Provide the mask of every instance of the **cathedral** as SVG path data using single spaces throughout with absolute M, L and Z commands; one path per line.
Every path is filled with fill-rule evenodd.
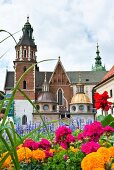
M 40 71 L 40 69 L 37 65 L 37 59 L 36 54 L 37 50 L 37 46 L 35 43 L 33 36 L 33 29 L 29 21 L 29 17 L 27 17 L 27 21 L 22 29 L 22 36 L 19 41 L 15 47 L 16 53 L 15 59 L 12 64 L 14 65 L 14 71 L 6 71 L 6 77 L 4 89 L 6 95 L 10 95 L 12 93 L 12 89 L 15 87 L 17 82 L 21 76 L 29 67 L 33 65 L 33 66 L 20 83 L 18 88 L 25 93 L 28 97 L 36 106 L 39 111 L 38 113 L 24 96 L 20 93 L 19 89 L 16 93 L 14 100 L 14 109 L 11 116 L 17 118 L 19 124 L 24 125 L 31 121 L 32 122 L 40 122 L 40 114 L 46 117 L 49 121 L 54 120 L 66 118 L 73 119 L 77 118 L 81 118 L 82 122 L 92 120 L 95 118 L 95 114 L 93 104 L 93 95 L 92 90 L 95 85 L 104 77 L 107 72 L 104 65 L 102 66 L 101 58 L 99 54 L 99 47 L 97 43 L 97 48 L 95 60 L 95 64 L 92 67 L 92 71 L 66 71 L 61 61 L 61 59 L 59 56 L 55 67 L 52 72 L 46 71 L 47 72 Z

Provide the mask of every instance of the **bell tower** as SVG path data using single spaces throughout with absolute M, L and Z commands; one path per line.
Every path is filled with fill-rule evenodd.
M 28 69 L 31 65 L 36 63 L 36 55 L 37 47 L 34 42 L 33 35 L 33 28 L 32 28 L 30 23 L 29 22 L 29 17 L 27 17 L 27 21 L 22 29 L 23 34 L 15 48 L 16 50 L 16 58 L 14 62 L 15 74 L 15 84 L 16 84 L 21 75 Z M 21 82 L 19 87 L 26 93 L 31 100 L 34 100 L 35 96 L 35 70 L 36 66 L 34 66 L 24 78 L 22 82 Z M 17 93 L 17 94 L 14 98 L 23 99 L 23 96 L 22 96 Z
M 27 17 L 27 21 L 22 29 L 23 35 L 22 33 L 22 37 L 19 40 L 19 41 L 15 47 L 16 51 L 16 57 L 14 63 L 15 74 L 14 81 L 15 86 L 17 82 L 24 72 L 32 65 L 34 65 L 33 67 L 24 77 L 19 86 L 19 87 L 33 102 L 35 99 L 35 80 L 36 74 L 35 76 L 36 70 L 36 66 L 35 64 L 37 63 L 36 58 L 37 47 L 35 44 L 33 36 L 33 28 L 32 28 L 30 23 L 29 22 L 29 17 Z M 15 111 L 18 115 L 22 114 L 21 117 L 23 116 L 26 117 L 26 121 L 27 119 L 27 115 L 26 111 L 26 107 L 30 107 L 30 109 L 27 109 L 28 112 L 28 110 L 30 111 L 31 109 L 31 113 L 29 113 L 32 115 L 33 110 L 24 96 L 18 91 L 17 90 L 15 97 Z M 22 122 L 25 122 L 23 119 Z M 28 116 L 31 117 L 30 115 Z M 22 113 L 19 113 L 20 112 Z

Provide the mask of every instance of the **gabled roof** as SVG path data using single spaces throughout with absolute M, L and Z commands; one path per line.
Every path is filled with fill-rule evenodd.
M 70 80 L 64 68 L 60 59 L 60 58 L 59 56 L 58 61 L 53 72 L 49 81 L 49 83 L 50 83 L 53 77 L 54 73 L 55 73 L 58 66 L 60 63 L 60 65 L 64 72 L 70 84 Z

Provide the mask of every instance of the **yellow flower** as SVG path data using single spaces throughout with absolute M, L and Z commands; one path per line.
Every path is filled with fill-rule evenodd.
M 41 160 L 45 159 L 46 156 L 44 151 L 43 151 L 39 149 L 35 150 L 33 150 L 32 153 L 32 158 L 37 160 Z
M 112 163 L 111 168 L 111 169 L 114 168 L 114 163 Z
M 72 147 L 74 146 L 70 146 L 70 150 L 73 152 L 75 152 L 75 153 L 79 151 L 79 149 L 77 148 Z
M 111 158 L 112 156 L 114 159 L 114 146 L 111 146 L 109 149 L 111 154 Z
M 6 160 L 4 162 L 2 166 L 2 168 L 10 167 L 11 165 L 11 156 L 8 156 Z M 6 152 L 2 154 L 0 160 L 1 161 L 5 156 L 8 152 Z
M 104 159 L 105 163 L 109 161 L 111 156 L 111 153 L 109 149 L 105 147 L 101 147 L 96 151 L 101 154 Z
M 50 149 L 50 153 L 52 153 L 52 154 L 56 152 L 56 150 L 54 149 Z
M 29 148 L 25 147 L 21 147 L 21 148 L 17 150 L 17 152 L 18 158 L 20 162 L 22 161 L 26 161 L 30 159 L 32 156 L 32 152 Z
M 105 163 L 103 158 L 101 154 L 96 152 L 93 152 L 85 156 L 81 163 L 82 170 L 92 170 L 96 168 L 104 168 L 104 163 Z

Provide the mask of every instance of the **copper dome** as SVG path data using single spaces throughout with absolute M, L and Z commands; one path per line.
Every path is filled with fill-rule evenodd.
M 37 99 L 38 104 L 39 103 L 43 103 L 41 102 L 46 103 L 57 103 L 57 102 L 56 98 L 54 94 L 50 92 L 41 92 Z
M 71 102 L 70 104 L 83 103 L 87 104 L 85 103 L 91 103 L 91 102 L 88 96 L 84 93 L 78 93 L 76 94 L 72 97 Z

